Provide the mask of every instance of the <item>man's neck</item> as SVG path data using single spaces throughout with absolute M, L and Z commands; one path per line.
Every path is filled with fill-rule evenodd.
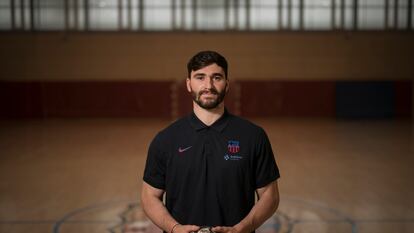
M 224 104 L 223 102 L 219 104 L 216 108 L 212 109 L 205 109 L 199 106 L 197 103 L 193 102 L 193 110 L 198 119 L 200 119 L 205 125 L 210 126 L 222 116 L 224 112 Z

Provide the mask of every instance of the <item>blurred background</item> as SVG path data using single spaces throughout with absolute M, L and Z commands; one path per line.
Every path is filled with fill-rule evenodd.
M 157 231 L 140 211 L 138 200 L 147 147 L 156 133 L 174 120 L 191 112 L 192 104 L 184 85 L 187 76 L 186 65 L 190 57 L 202 50 L 215 50 L 225 56 L 229 63 L 230 91 L 226 98 L 226 105 L 230 112 L 249 119 L 264 127 L 271 140 L 282 175 L 280 182 L 281 205 L 277 214 L 260 231 L 287 232 L 414 232 L 414 194 L 412 169 L 414 150 L 412 121 L 414 109 L 414 60 L 413 7 L 412 0 L 102 0 L 0 0 L 0 232 L 109 232 Z

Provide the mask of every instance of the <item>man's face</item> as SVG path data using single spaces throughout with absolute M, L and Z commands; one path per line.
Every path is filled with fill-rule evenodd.
M 228 90 L 228 81 L 225 76 L 224 70 L 219 66 L 214 63 L 210 65 L 195 71 L 191 71 L 190 78 L 187 78 L 187 87 L 188 91 L 192 94 L 193 100 L 201 107 L 205 109 L 211 109 L 215 108 L 223 101 L 226 94 Z

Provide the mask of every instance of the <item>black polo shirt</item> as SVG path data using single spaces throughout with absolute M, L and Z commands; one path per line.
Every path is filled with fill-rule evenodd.
M 265 186 L 279 177 L 279 171 L 267 136 L 263 129 L 246 120 L 230 114 L 226 111 L 212 126 L 206 126 L 194 113 L 175 122 L 157 134 L 150 145 L 143 180 L 153 187 L 164 190 L 166 195 L 166 207 L 171 215 L 181 224 L 192 224 L 200 226 L 233 226 L 243 219 L 249 212 L 255 203 L 255 189 Z

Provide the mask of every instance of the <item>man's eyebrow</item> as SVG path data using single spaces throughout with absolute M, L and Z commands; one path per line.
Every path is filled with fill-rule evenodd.
M 198 72 L 200 73 L 196 73 L 191 77 L 199 78 L 203 78 L 207 76 L 207 74 L 202 72 Z M 213 73 L 209 76 L 213 78 L 217 77 L 224 78 L 225 76 L 224 74 L 217 72 L 215 73 Z
M 202 73 L 195 73 L 194 76 L 205 76 L 208 74 Z M 220 76 L 225 76 L 221 73 L 215 73 L 211 74 L 211 76 L 215 76 L 219 75 Z

